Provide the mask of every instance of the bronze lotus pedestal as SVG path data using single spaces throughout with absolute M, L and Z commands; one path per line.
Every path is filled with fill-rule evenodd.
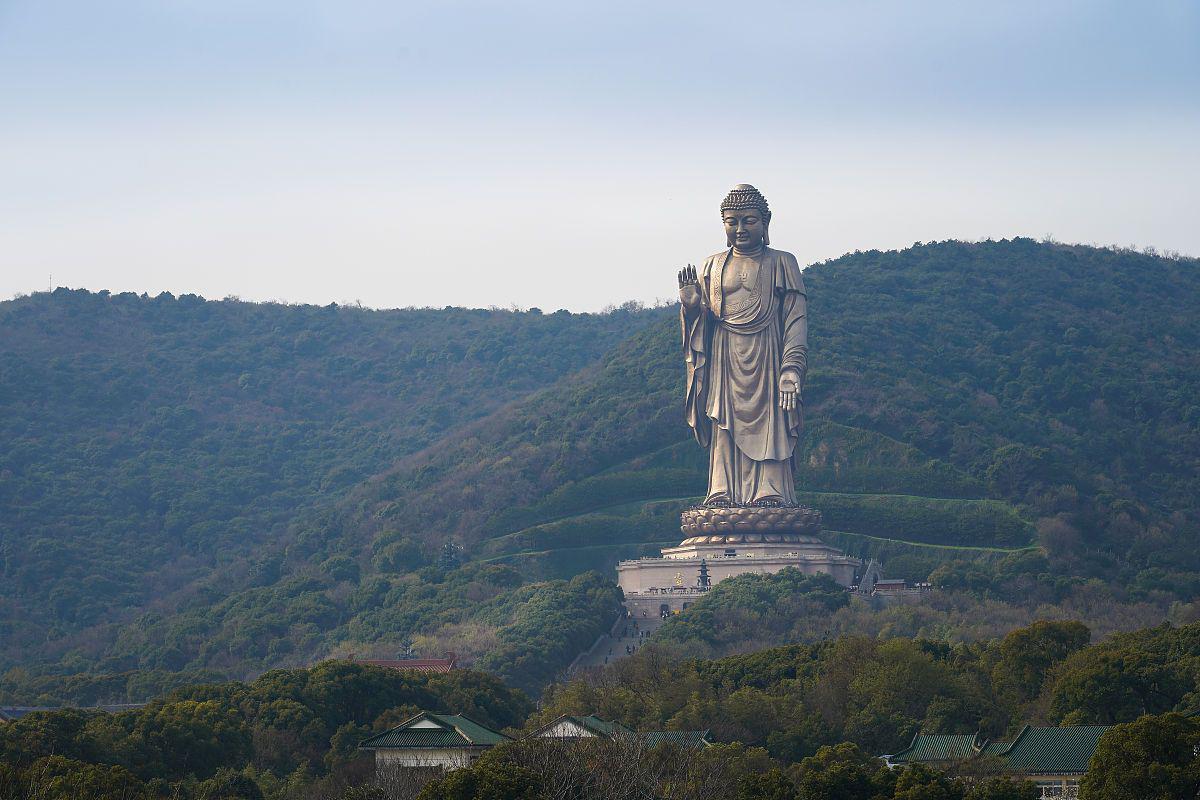
M 701 506 L 686 510 L 681 515 L 681 530 L 686 537 L 682 544 L 798 543 L 819 541 L 816 537 L 821 529 L 821 513 L 807 506 Z

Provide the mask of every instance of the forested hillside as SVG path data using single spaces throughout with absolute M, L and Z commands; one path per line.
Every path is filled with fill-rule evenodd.
M 677 512 L 704 490 L 703 454 L 681 421 L 677 319 L 669 309 L 595 316 L 451 310 L 398 312 L 280 307 L 61 292 L 2 304 L 3 445 L 0 483 L 6 562 L 0 608 L 5 663 L 34 667 L 9 681 L 14 698 L 44 671 L 218 669 L 233 675 L 340 653 L 389 652 L 410 634 L 426 652 L 455 649 L 534 691 L 607 621 L 613 563 L 678 539 Z M 935 580 L 944 590 L 936 604 L 914 609 L 848 608 L 860 630 L 960 638 L 998 635 L 1043 613 L 1084 618 L 1100 633 L 1188 615 L 1200 578 L 1195 542 L 1200 476 L 1200 273 L 1196 262 L 1131 252 L 1015 240 L 922 245 L 900 252 L 856 253 L 807 269 L 811 339 L 806 438 L 797 476 L 806 501 L 822 509 L 831 538 L 859 554 L 885 558 L 890 574 Z M 716 631 L 691 643 L 717 653 L 763 645 Z M 771 635 L 818 638 L 829 629 L 788 630 Z M 108 626 L 118 612 L 134 624 Z
M 287 551 L 325 535 L 314 514 L 366 479 L 526 394 L 587 366 L 655 315 L 631 307 L 597 315 L 452 309 L 383 311 L 206 301 L 196 296 L 154 297 L 60 290 L 0 304 L 0 663 L 15 664 L 38 654 L 55 657 L 71 646 L 112 640 L 131 611 L 210 603 L 236 589 L 293 580 L 282 571 Z M 302 614 L 310 624 L 327 624 L 324 609 L 310 603 Z

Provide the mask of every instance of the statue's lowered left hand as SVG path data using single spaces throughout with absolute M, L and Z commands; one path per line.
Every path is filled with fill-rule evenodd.
M 786 411 L 795 410 L 799 401 L 799 372 L 793 369 L 786 369 L 781 372 L 779 383 L 779 406 Z

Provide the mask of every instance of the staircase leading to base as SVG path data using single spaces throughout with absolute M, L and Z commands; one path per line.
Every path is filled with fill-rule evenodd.
M 665 623 L 666 618 L 648 613 L 644 616 L 634 609 L 626 608 L 627 616 L 617 621 L 608 634 L 599 638 L 592 648 L 578 658 L 572 665 L 568 672 L 605 666 L 630 655 L 652 638 L 654 632 Z

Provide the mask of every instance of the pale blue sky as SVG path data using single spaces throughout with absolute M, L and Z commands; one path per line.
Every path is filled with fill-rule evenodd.
M 839 3 L 293 2 L 0 0 L 0 298 L 55 285 L 324 303 L 360 300 L 370 306 L 510 305 L 591 310 L 628 299 L 652 300 L 672 295 L 674 271 L 723 246 L 716 206 L 728 188 L 739 181 L 759 185 L 775 208 L 772 242 L 810 263 L 857 249 L 902 247 L 918 240 L 1051 235 L 1063 241 L 1146 246 L 1200 253 L 1200 2 L 843 2 Z

